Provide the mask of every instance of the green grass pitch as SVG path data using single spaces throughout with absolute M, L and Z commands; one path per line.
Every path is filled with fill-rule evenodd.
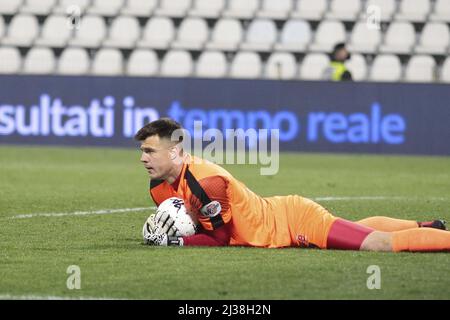
M 450 253 L 380 253 L 318 250 L 310 249 L 267 249 L 234 247 L 218 248 L 172 248 L 143 246 L 141 239 L 141 228 L 150 211 L 123 212 L 107 214 L 16 217 L 23 214 L 78 212 L 154 206 L 148 195 L 148 176 L 139 163 L 140 152 L 132 149 L 31 147 L 1 146 L 0 152 L 0 298 L 17 297 L 80 297 L 140 299 L 450 299 Z M 336 215 L 353 220 L 375 215 L 385 215 L 407 219 L 424 220 L 434 218 L 450 219 L 450 157 L 427 157 L 301 154 L 282 154 L 279 173 L 275 176 L 259 176 L 259 166 L 230 165 L 225 167 L 249 187 L 263 196 L 297 194 L 309 197 L 349 197 L 341 199 L 318 201 Z M 69 265 L 78 265 L 81 271 L 81 289 L 69 290 L 66 285 Z M 381 271 L 381 289 L 369 290 L 366 285 L 369 265 L 378 265 Z M 360 198 L 366 196 L 378 196 L 386 198 Z

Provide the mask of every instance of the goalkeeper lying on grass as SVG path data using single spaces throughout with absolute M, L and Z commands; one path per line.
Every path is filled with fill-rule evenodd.
M 184 237 L 172 237 L 160 230 L 168 230 L 168 226 L 173 223 L 169 216 L 157 217 L 160 224 L 156 231 L 146 235 L 146 242 L 153 245 L 218 246 L 230 245 L 264 247 L 315 247 L 323 249 L 337 249 L 383 251 L 450 251 L 450 232 L 446 231 L 443 221 L 420 222 L 382 217 L 372 217 L 355 222 L 336 217 L 314 201 L 297 195 L 277 196 L 265 198 L 258 196 L 224 169 L 217 165 L 194 157 L 184 152 L 181 146 L 182 136 L 176 141 L 172 141 L 172 133 L 182 127 L 176 122 L 166 118 L 154 121 L 146 125 L 136 134 L 135 139 L 141 142 L 141 161 L 151 178 L 150 193 L 156 205 L 171 197 L 183 198 L 188 211 L 195 214 L 202 227 L 199 233 Z

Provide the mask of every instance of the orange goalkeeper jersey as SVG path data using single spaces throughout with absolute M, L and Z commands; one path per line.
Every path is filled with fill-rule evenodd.
M 227 171 L 221 167 L 208 161 L 188 155 L 182 169 L 180 181 L 176 190 L 169 184 L 162 180 L 151 180 L 150 187 L 150 194 L 157 205 L 171 197 L 179 197 L 184 200 L 188 211 L 192 213 L 206 230 L 213 230 L 227 223 L 231 223 L 231 234 L 230 245 L 238 245 L 264 247 L 286 247 L 312 244 L 321 247 L 326 247 L 326 236 L 322 230 L 329 230 L 335 218 L 319 205 L 308 199 L 296 195 L 268 197 L 264 198 L 259 196 L 249 189 L 241 182 L 236 179 Z M 303 229 L 307 226 L 309 227 L 308 233 Z M 309 239 L 305 239 L 305 234 L 309 235 Z

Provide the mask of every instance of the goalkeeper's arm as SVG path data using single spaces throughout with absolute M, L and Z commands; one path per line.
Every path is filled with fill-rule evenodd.
M 216 229 L 211 231 L 203 229 L 198 233 L 194 235 L 182 237 L 184 246 L 225 246 L 229 245 L 230 238 L 231 236 L 231 232 L 230 223 L 228 223 Z
M 146 225 L 144 225 L 144 240 L 146 244 L 161 246 L 227 246 L 229 243 L 231 235 L 230 227 L 230 223 L 224 225 L 212 231 L 206 230 L 202 228 L 198 233 L 191 236 L 186 236 L 182 237 L 172 236 L 174 233 L 171 228 L 174 223 L 165 223 L 162 227 L 155 224 L 152 219 L 149 219 L 150 223 L 153 222 L 150 228 L 152 230 L 146 230 Z M 168 218 L 165 222 L 172 219 Z

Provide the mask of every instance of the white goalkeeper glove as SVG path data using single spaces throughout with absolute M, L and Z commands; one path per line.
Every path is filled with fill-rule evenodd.
M 178 236 L 180 235 L 177 228 L 176 228 L 174 219 L 165 211 L 157 211 L 154 219 L 156 226 L 160 228 L 160 233 L 165 233 L 169 236 Z
M 170 236 L 166 233 L 162 233 L 162 232 L 161 228 L 157 227 L 155 231 L 144 236 L 145 242 L 147 244 L 157 246 L 183 246 L 183 239 L 182 237 L 178 237 Z
M 166 246 L 170 245 L 174 245 L 183 246 L 183 238 L 181 237 L 174 236 L 176 233 L 175 228 L 173 224 L 173 219 L 167 215 L 160 215 L 160 220 L 163 225 L 162 227 L 157 224 L 155 214 L 152 214 L 147 220 L 143 227 L 143 235 L 144 243 L 149 245 Z

